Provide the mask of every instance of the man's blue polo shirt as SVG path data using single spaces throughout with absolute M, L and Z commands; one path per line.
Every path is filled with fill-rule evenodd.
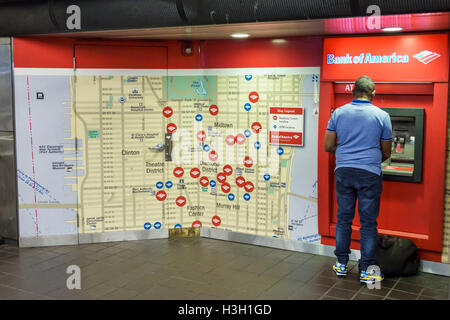
M 381 163 L 382 157 L 380 147 L 380 141 L 383 140 L 387 141 L 392 140 L 392 130 L 390 117 L 388 113 L 373 105 L 370 101 L 360 100 L 354 100 L 354 101 L 339 108 L 334 111 L 328 123 L 327 131 L 336 132 L 337 136 L 336 163 L 336 170 L 340 167 L 350 167 L 363 169 L 381 176 Z

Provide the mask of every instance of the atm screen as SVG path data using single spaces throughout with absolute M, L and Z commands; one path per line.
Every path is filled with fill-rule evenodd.
M 421 182 L 422 160 L 423 124 L 423 109 L 411 108 L 412 109 L 402 108 L 382 108 L 390 114 L 392 126 L 392 137 L 393 135 L 391 157 L 381 164 L 384 177 L 389 180 Z

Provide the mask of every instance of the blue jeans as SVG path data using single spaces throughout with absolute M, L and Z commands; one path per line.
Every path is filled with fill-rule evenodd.
M 347 264 L 349 259 L 351 235 L 352 230 L 351 227 L 355 212 L 356 201 L 358 198 L 358 209 L 361 227 L 360 230 L 360 246 L 361 258 L 359 261 L 360 270 L 365 271 L 369 265 L 377 265 L 376 249 L 378 240 L 377 223 L 377 218 L 379 214 L 381 191 L 382 193 L 382 176 L 362 169 L 347 167 L 341 167 L 336 170 L 336 190 L 338 209 L 337 215 L 336 236 L 336 247 L 335 254 L 340 264 Z

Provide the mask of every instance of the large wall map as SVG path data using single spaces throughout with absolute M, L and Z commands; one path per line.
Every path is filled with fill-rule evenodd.
M 176 74 L 136 74 L 102 71 L 96 74 L 48 75 L 15 74 L 17 142 L 18 165 L 20 237 L 38 237 L 61 234 L 80 234 L 202 226 L 271 237 L 316 242 L 321 239 L 317 234 L 317 191 L 318 68 L 285 68 L 281 71 L 276 69 L 247 69 L 246 74 L 234 69 L 197 70 L 192 74 L 178 70 Z M 304 148 L 269 144 L 269 107 L 304 107 Z M 165 161 L 165 149 L 158 150 L 158 144 L 164 143 L 167 132 L 172 134 L 172 161 Z

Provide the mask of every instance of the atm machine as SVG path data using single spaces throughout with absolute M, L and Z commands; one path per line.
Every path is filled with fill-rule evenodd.
M 383 189 L 378 220 L 378 233 L 411 239 L 419 248 L 419 258 L 440 262 L 442 255 L 447 127 L 449 63 L 448 52 L 448 34 L 439 34 L 355 37 L 337 38 L 325 38 L 321 74 L 319 114 L 318 179 L 318 200 L 319 232 L 322 244 L 335 246 L 335 231 L 337 219 L 337 208 L 335 188 L 335 156 L 323 151 L 323 141 L 328 121 L 333 110 L 352 101 L 352 91 L 355 80 L 362 75 L 367 75 L 374 80 L 376 93 L 372 103 L 390 114 L 393 132 L 392 156 L 382 164 L 383 180 Z M 351 248 L 359 250 L 359 217 L 356 211 L 352 227 L 352 239 Z M 432 59 L 423 60 L 424 49 L 433 53 Z
M 422 182 L 422 165 L 423 133 L 424 109 L 420 108 L 415 109 L 411 108 L 381 108 L 390 115 L 392 126 L 392 134 L 393 136 L 391 157 L 382 163 L 382 168 L 383 178 L 386 180 L 412 182 Z

